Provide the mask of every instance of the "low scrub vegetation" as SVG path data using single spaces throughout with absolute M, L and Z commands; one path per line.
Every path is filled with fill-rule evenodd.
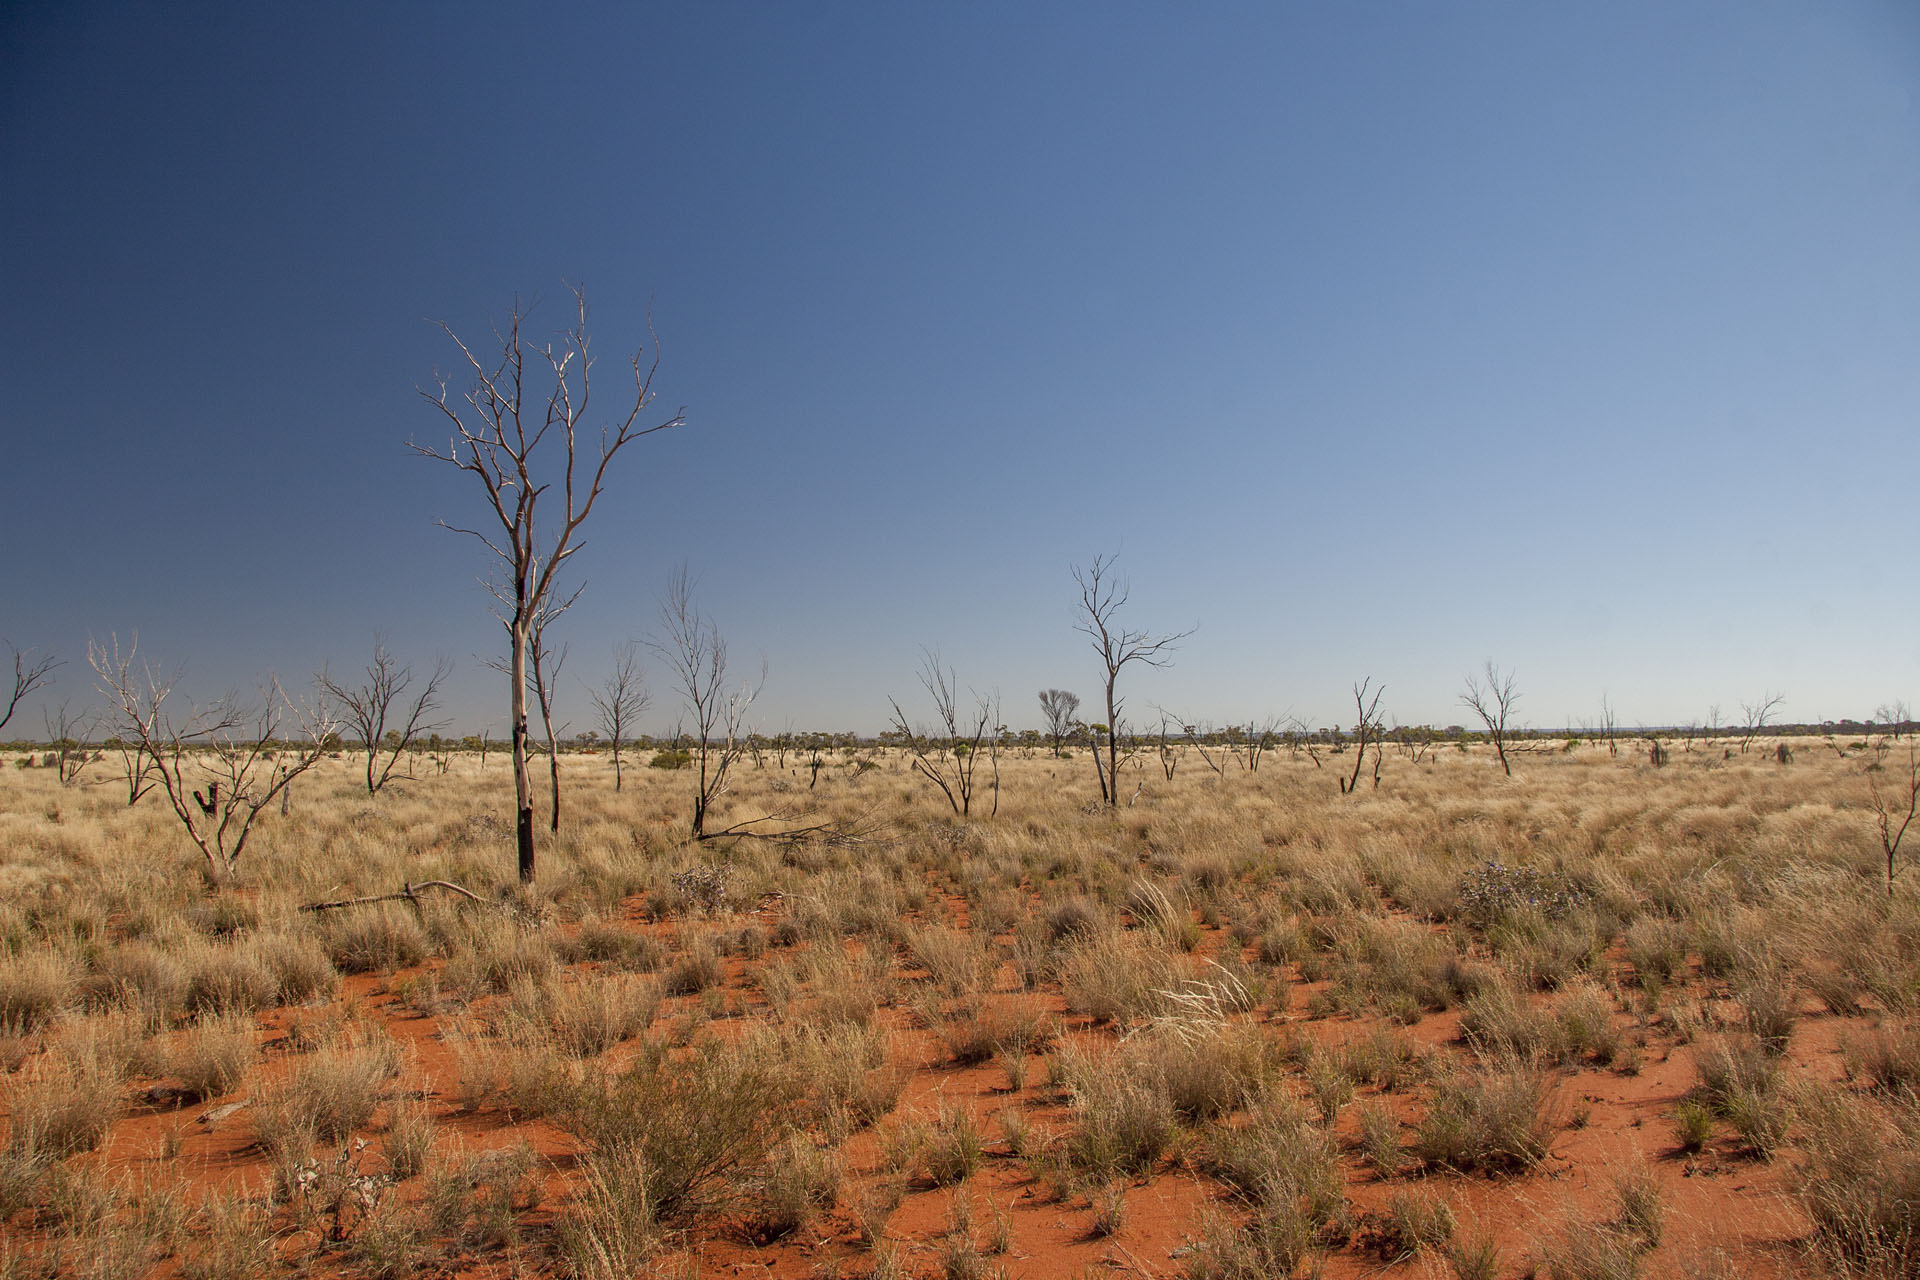
M 739 756 L 707 827 L 807 808 L 806 832 L 690 838 L 690 770 L 629 770 L 618 793 L 599 754 L 566 758 L 575 793 L 532 887 L 516 883 L 499 760 L 457 754 L 370 800 L 349 759 L 303 773 L 294 805 L 261 813 L 246 862 L 212 891 L 153 804 L 37 769 L 0 772 L 7 891 L 0 908 L 0 1271 L 234 1278 L 285 1267 L 395 1278 L 437 1269 L 593 1277 L 722 1269 L 753 1250 L 783 1275 L 1061 1273 L 1183 1236 L 1176 1266 L 1192 1277 L 1248 1277 L 1405 1267 L 1464 1276 L 1713 1275 L 1697 1225 L 1725 1221 L 1714 1246 L 1757 1275 L 1920 1276 L 1910 1204 L 1920 1200 L 1920 878 L 1897 877 L 1890 901 L 1871 817 L 1870 749 L 1799 750 L 1791 762 L 1675 738 L 1663 763 L 1583 744 L 1545 754 L 1507 742 L 1511 780 L 1484 746 L 1385 745 L 1380 785 L 1345 794 L 1316 752 L 1272 744 L 1253 773 L 1241 754 L 1120 757 L 1117 804 L 1103 805 L 1086 755 L 1002 749 L 993 805 L 938 813 L 897 748 Z M 304 910 L 433 880 L 468 890 Z M 1594 1150 L 1635 1150 L 1640 1160 L 1599 1168 Z

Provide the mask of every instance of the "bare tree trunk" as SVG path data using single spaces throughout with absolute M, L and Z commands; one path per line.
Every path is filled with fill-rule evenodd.
M 546 627 L 573 602 L 571 598 L 556 607 L 549 607 L 538 614 L 530 633 L 530 656 L 536 703 L 541 714 L 548 754 L 551 795 L 550 830 L 555 836 L 559 832 L 561 799 L 557 747 L 557 735 L 552 718 L 553 700 L 566 656 L 566 645 L 556 653 L 547 646 Z
M 522 884 L 531 884 L 535 874 L 534 826 L 528 753 L 528 712 L 526 659 L 528 639 L 528 621 L 521 615 L 511 625 L 510 683 L 511 689 L 511 750 L 516 798 L 517 826 L 518 874 Z
M 1111 808 L 1117 806 L 1117 738 L 1119 730 L 1117 710 L 1115 703 L 1115 681 L 1110 674 L 1106 687 L 1105 703 L 1107 719 L 1107 753 L 1106 784 L 1103 791 L 1103 797 Z

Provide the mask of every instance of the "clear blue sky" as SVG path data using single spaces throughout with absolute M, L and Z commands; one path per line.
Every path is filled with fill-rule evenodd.
M 204 692 L 362 662 L 377 628 L 404 659 L 458 661 L 452 707 L 464 729 L 506 723 L 481 547 L 435 526 L 479 520 L 479 489 L 404 447 L 442 431 L 414 389 L 457 356 L 431 320 L 476 337 L 519 296 L 543 298 L 535 326 L 564 322 L 565 281 L 587 286 L 604 374 L 658 326 L 661 408 L 687 407 L 688 427 L 621 456 L 580 558 L 588 589 L 567 623 L 571 674 L 597 679 L 615 640 L 647 633 L 668 574 L 687 561 L 742 670 L 769 663 L 758 726 L 878 729 L 889 692 L 924 711 L 912 673 L 924 643 L 1028 726 L 1044 685 L 1096 694 L 1095 665 L 1074 627 L 1072 564 L 1117 551 L 1140 627 L 1196 630 L 1171 669 L 1130 680 L 1135 717 L 1351 719 L 1348 685 L 1372 675 L 1401 722 L 1459 723 L 1461 678 L 1488 656 L 1514 669 L 1533 725 L 1595 716 L 1604 691 L 1625 724 L 1683 722 L 1773 690 L 1791 719 L 1861 717 L 1892 696 L 1920 703 L 1920 601 L 1914 492 L 1920 449 L 1920 10 L 1907 2 L 877 5 L 10 5 L 0 23 L 0 493 L 10 547 L 0 566 L 0 636 L 68 659 L 51 697 L 90 698 L 85 641 L 118 631 Z M 570 678 L 563 717 L 588 728 L 586 700 Z M 674 716 L 656 663 L 654 728 Z M 40 732 L 35 706 L 7 734 Z

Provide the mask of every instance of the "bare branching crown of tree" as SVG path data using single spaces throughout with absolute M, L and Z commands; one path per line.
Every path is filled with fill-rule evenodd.
M 55 711 L 43 710 L 42 719 L 47 742 L 58 771 L 58 779 L 64 787 L 73 785 L 81 772 L 96 756 L 89 748 L 90 739 L 101 723 L 101 713 L 90 708 L 74 712 L 67 701 L 63 701 Z
M 1193 629 L 1161 636 L 1125 627 L 1118 618 L 1130 595 L 1130 584 L 1116 575 L 1112 556 L 1097 556 L 1088 567 L 1073 566 L 1072 574 L 1080 591 L 1079 616 L 1075 629 L 1088 636 L 1102 666 L 1105 715 L 1105 762 L 1100 759 L 1100 742 L 1095 742 L 1094 758 L 1103 801 L 1110 807 L 1118 806 L 1117 776 L 1124 701 L 1117 693 L 1117 682 L 1122 669 L 1133 663 L 1160 668 L 1168 665 L 1179 642 L 1193 634 Z
M 1512 728 L 1512 711 L 1520 696 L 1514 687 L 1514 675 L 1510 672 L 1504 672 L 1489 658 L 1483 668 L 1484 684 L 1480 676 L 1471 674 L 1467 677 L 1465 690 L 1460 697 L 1461 705 L 1474 712 L 1483 724 L 1490 739 L 1495 747 L 1498 760 L 1506 776 L 1511 777 L 1511 767 L 1508 755 L 1508 741 Z
M 204 857 L 208 882 L 223 887 L 232 881 L 258 815 L 323 756 L 337 727 L 322 698 L 311 704 L 293 700 L 271 676 L 254 703 L 230 693 L 208 704 L 187 703 L 179 719 L 173 716 L 174 675 L 163 675 L 137 657 L 137 636 L 123 653 L 116 636 L 107 644 L 89 643 L 89 662 L 109 703 L 105 721 L 116 737 L 137 744 L 144 771 L 164 792 L 174 813 Z
M 1352 794 L 1357 791 L 1358 781 L 1366 765 L 1370 750 L 1373 758 L 1373 786 L 1378 788 L 1383 760 L 1381 742 L 1384 732 L 1384 722 L 1379 710 L 1379 703 L 1384 694 L 1384 685 L 1377 689 L 1371 689 L 1371 676 L 1352 689 L 1356 707 L 1355 741 L 1357 750 L 1351 776 L 1339 779 L 1342 794 Z
M 758 681 L 729 689 L 727 646 L 716 624 L 702 613 L 693 600 L 693 581 L 683 565 L 672 579 L 660 607 L 661 636 L 649 645 L 668 665 L 696 732 L 697 791 L 690 834 L 696 839 L 708 838 L 707 824 L 714 802 L 726 791 L 730 770 L 746 749 L 746 713 L 764 685 L 766 670 L 763 662 Z
M 978 767 L 984 755 L 991 763 L 993 813 L 997 813 L 999 793 L 997 754 L 998 700 L 992 696 L 970 691 L 971 705 L 963 706 L 955 671 L 943 665 L 938 651 L 923 649 L 919 680 L 934 702 L 937 726 L 930 732 L 915 730 L 897 700 L 889 697 L 893 728 L 913 760 L 913 768 L 940 789 L 956 815 L 968 816 L 975 793 Z
M 13 677 L 10 695 L 5 707 L 4 714 L 0 714 L 0 729 L 4 729 L 25 697 L 36 689 L 51 683 L 54 678 L 53 672 L 64 663 L 51 653 L 37 658 L 32 656 L 32 650 L 19 650 L 9 640 L 6 644 L 11 657 Z
M 589 689 L 589 696 L 596 710 L 599 728 L 606 736 L 611 746 L 617 793 L 622 787 L 622 743 L 632 735 L 651 700 L 639 664 L 637 643 L 630 639 L 614 648 L 614 662 L 610 675 L 599 687 Z
M 1744 753 L 1749 750 L 1755 737 L 1764 731 L 1778 709 L 1785 700 L 1785 695 L 1765 691 L 1758 700 L 1752 702 L 1740 701 L 1743 720 L 1743 732 L 1740 749 Z
M 347 678 L 336 679 L 325 667 L 316 675 L 316 683 L 330 702 L 334 718 L 360 738 L 364 755 L 364 781 L 370 795 L 376 795 L 392 780 L 401 755 L 416 748 L 422 739 L 445 727 L 446 722 L 433 718 L 440 707 L 440 693 L 454 666 L 449 659 L 437 656 L 429 675 L 410 700 L 406 695 L 415 686 L 412 668 L 396 661 L 380 635 L 376 635 L 371 659 L 360 682 L 350 684 Z
M 541 346 L 521 336 L 528 311 L 516 304 L 499 339 L 499 356 L 483 360 L 448 327 L 441 326 L 462 353 L 470 383 L 463 395 L 451 398 L 446 378 L 436 378 L 437 389 L 420 392 L 450 423 L 454 434 L 445 450 L 410 442 L 415 452 L 472 475 L 484 493 L 489 518 L 481 529 L 442 522 L 443 526 L 478 539 L 492 554 L 503 577 L 494 587 L 510 637 L 509 666 L 511 739 L 516 792 L 518 869 L 523 883 L 535 876 L 532 789 L 528 766 L 528 651 L 535 620 L 552 593 L 556 572 L 584 546 L 580 531 L 600 495 L 614 457 L 637 438 L 684 425 L 684 411 L 646 426 L 641 419 L 654 398 L 652 383 L 659 362 L 657 337 L 650 362 L 638 351 L 631 360 L 632 384 L 609 423 L 600 429 L 597 454 L 579 438 L 586 429 L 593 386 L 585 293 L 574 287 L 576 323 Z

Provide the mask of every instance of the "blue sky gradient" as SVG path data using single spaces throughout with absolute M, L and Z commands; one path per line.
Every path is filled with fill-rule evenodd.
M 1488 656 L 1515 670 L 1531 724 L 1594 718 L 1604 692 L 1625 724 L 1684 722 L 1777 691 L 1789 719 L 1860 718 L 1891 697 L 1920 703 L 1920 616 L 1913 493 L 1920 433 L 1920 12 L 1912 4 L 1719 2 L 1681 4 L 881 5 L 523 6 L 12 5 L 0 23 L 0 425 L 11 552 L 0 569 L 0 636 L 68 658 L 51 700 L 89 698 L 86 639 L 129 633 L 197 693 L 363 662 L 375 629 L 416 665 L 453 656 L 452 710 L 463 729 L 506 725 L 481 547 L 435 526 L 480 519 L 478 487 L 405 448 L 445 432 L 414 389 L 459 358 L 434 321 L 478 341 L 516 299 L 540 298 L 534 329 L 566 323 L 566 281 L 585 284 L 608 387 L 653 320 L 661 338 L 660 408 L 687 407 L 688 426 L 624 453 L 589 527 L 562 717 L 590 726 L 581 679 L 599 679 L 615 641 L 648 634 L 666 578 L 684 560 L 742 669 L 770 665 L 758 726 L 877 730 L 893 693 L 916 712 L 919 646 L 938 645 L 965 684 L 1000 691 L 1009 724 L 1037 724 L 1036 689 L 1096 690 L 1068 568 L 1118 552 L 1138 626 L 1194 631 L 1172 668 L 1131 681 L 1136 717 L 1352 719 L 1348 685 L 1371 675 L 1400 722 L 1459 723 L 1462 678 Z M 657 663 L 651 729 L 671 726 L 675 703 Z

